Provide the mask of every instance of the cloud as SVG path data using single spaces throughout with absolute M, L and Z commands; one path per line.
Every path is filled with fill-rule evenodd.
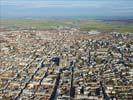
M 9 15 L 11 15 L 19 13 L 22 15 L 30 14 L 30 13 L 35 15 L 37 16 L 41 15 L 45 13 L 46 15 L 50 14 L 48 15 L 75 15 L 73 14 L 81 16 L 82 15 L 102 15 L 122 15 L 124 16 L 133 15 L 133 0 L 97 0 L 0 0 L 0 5 L 2 9 L 3 15 L 11 14 Z
M 5 6 L 17 6 L 18 8 L 25 9 L 36 8 L 34 9 L 39 8 L 81 8 L 100 9 L 102 8 L 116 10 L 124 10 L 133 9 L 133 1 L 131 0 L 117 0 L 119 1 L 111 0 L 0 0 L 0 5 Z
M 56 0 L 49 0 L 45 1 L 39 0 L 37 2 L 32 0 L 27 1 L 23 0 L 24 1 L 12 0 L 13 1 L 9 0 L 2 0 L 1 3 L 1 5 L 4 5 L 9 6 L 9 5 L 21 7 L 28 8 L 38 8 L 53 7 L 58 7 L 69 8 L 80 7 L 78 8 L 83 7 L 99 7 L 95 1 L 88 1 L 90 2 L 86 1 L 83 1 L 83 2 L 79 0 L 75 1 L 69 1 L 71 0 L 66 1 Z

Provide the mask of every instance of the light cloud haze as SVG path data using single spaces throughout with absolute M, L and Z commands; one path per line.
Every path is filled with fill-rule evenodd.
M 49 17 L 62 16 L 66 17 L 73 16 L 99 17 L 105 16 L 103 17 L 130 17 L 130 19 L 133 15 L 133 0 L 0 0 L 0 4 L 1 10 L 0 9 L 1 17 Z

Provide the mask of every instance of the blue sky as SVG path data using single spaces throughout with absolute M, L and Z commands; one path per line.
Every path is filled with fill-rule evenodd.
M 127 17 L 125 18 L 131 17 L 129 18 L 133 17 L 133 0 L 0 0 L 0 7 L 1 7 L 0 11 L 1 15 L 0 16 L 4 18 L 5 17 L 26 17 L 37 17 L 35 18 L 44 17 L 76 17 L 74 16 L 81 17 Z

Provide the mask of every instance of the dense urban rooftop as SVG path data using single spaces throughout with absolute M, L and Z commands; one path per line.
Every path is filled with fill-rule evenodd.
M 128 33 L 112 32 L 101 32 L 96 30 L 86 31 L 81 30 L 78 28 L 60 26 L 55 29 L 50 29 L 38 30 L 34 28 L 17 29 L 13 30 L 1 29 L 0 32 L 0 100 L 112 100 L 133 100 L 133 42 L 133 34 L 129 32 Z

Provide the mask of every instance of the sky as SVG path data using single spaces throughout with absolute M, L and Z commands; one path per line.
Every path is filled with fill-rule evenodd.
M 86 17 L 91 18 L 96 17 L 103 18 L 101 17 L 109 18 L 107 17 L 118 18 L 133 18 L 133 0 L 0 0 L 0 17 L 3 18 L 43 18 L 47 17 L 49 18 L 60 17 L 58 18 L 65 17 L 74 17 L 72 18 L 81 17 Z

